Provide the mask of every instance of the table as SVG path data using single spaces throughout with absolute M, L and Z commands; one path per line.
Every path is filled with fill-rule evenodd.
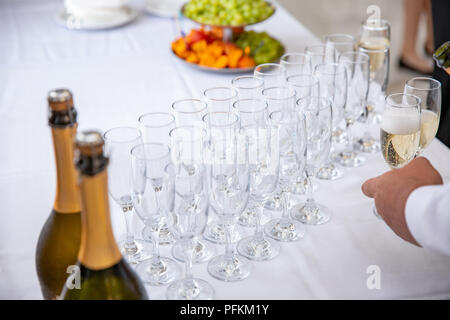
M 46 124 L 46 95 L 49 90 L 58 87 L 67 87 L 73 91 L 75 104 L 78 109 L 80 128 L 97 128 L 101 130 L 123 125 L 136 126 L 138 115 L 151 111 L 168 111 L 172 100 L 188 97 L 200 97 L 203 89 L 217 85 L 227 85 L 232 77 L 198 71 L 180 64 L 169 53 L 170 43 L 176 35 L 171 20 L 143 14 L 137 21 L 125 27 L 108 31 L 86 32 L 69 31 L 55 24 L 53 17 L 62 5 L 62 1 L 2 0 L 0 4 L 0 148 L 0 265 L 0 299 L 40 299 L 41 295 L 35 271 L 34 256 L 36 242 L 41 228 L 51 209 L 55 187 L 55 175 L 50 131 Z M 333 219 L 326 225 L 308 228 L 306 237 L 299 242 L 283 244 L 280 256 L 273 261 L 256 263 L 253 274 L 246 280 L 236 283 L 223 283 L 207 275 L 206 264 L 194 266 L 194 274 L 208 281 L 216 288 L 216 299 L 357 299 L 450 298 L 450 259 L 408 244 L 393 234 L 382 221 L 376 219 L 371 212 L 372 201 L 364 196 L 360 190 L 362 181 L 388 170 L 380 154 L 367 155 L 367 164 L 359 168 L 347 170 L 344 178 L 333 182 L 321 182 L 316 199 L 334 210 Z M 318 39 L 280 6 L 274 17 L 254 28 L 258 30 L 266 30 L 286 44 L 288 52 L 302 50 L 305 45 L 319 43 Z M 445 181 L 450 181 L 450 150 L 435 139 L 425 154 L 443 175 Z M 381 289 L 371 291 L 366 284 L 368 278 L 367 267 L 377 264 L 381 271 Z M 123 223 L 118 206 L 112 203 L 113 226 L 117 237 L 123 236 Z M 147 287 L 151 299 L 164 299 L 165 288 Z

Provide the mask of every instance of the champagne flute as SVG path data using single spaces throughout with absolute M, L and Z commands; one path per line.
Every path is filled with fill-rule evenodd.
M 237 92 L 234 88 L 228 87 L 215 87 L 207 89 L 202 93 L 208 107 L 208 112 L 230 112 L 232 109 L 232 104 L 236 101 L 237 97 Z
M 243 280 L 249 276 L 253 268 L 252 263 L 244 257 L 236 254 L 231 235 L 232 230 L 238 217 L 246 207 L 249 197 L 250 186 L 248 150 L 248 143 L 234 130 L 233 130 L 224 135 L 211 134 L 210 147 L 211 162 L 208 176 L 211 208 L 215 211 L 225 227 L 226 243 L 226 248 L 225 253 L 214 258 L 208 263 L 207 269 L 210 275 L 217 279 L 228 282 Z
M 431 143 L 437 132 L 439 125 L 442 98 L 441 97 L 441 84 L 439 81 L 432 78 L 424 77 L 418 77 L 408 80 L 405 85 L 404 93 L 415 95 L 421 99 L 421 123 L 419 149 L 419 153 L 423 151 Z
M 266 88 L 280 86 L 284 85 L 286 76 L 286 70 L 282 65 L 273 63 L 265 63 L 267 64 L 262 64 L 255 67 L 254 73 L 254 77 L 260 79 L 264 82 L 264 87 Z
M 279 186 L 281 190 L 281 195 L 283 211 L 281 218 L 276 218 L 271 220 L 265 224 L 264 228 L 265 234 L 276 240 L 286 242 L 290 242 L 299 240 L 304 237 L 306 230 L 304 225 L 292 219 L 289 214 L 290 200 L 290 196 L 297 180 L 297 177 L 302 174 L 305 166 L 306 156 L 306 137 L 305 118 L 303 114 L 298 112 L 298 110 L 286 109 L 272 112 L 269 117 L 271 124 L 277 128 L 278 134 L 279 164 L 280 162 L 279 181 Z
M 208 128 L 208 140 L 209 148 L 206 149 L 209 154 L 209 158 L 212 156 L 210 151 L 212 141 L 219 140 L 230 139 L 236 135 L 236 133 L 239 129 L 239 118 L 237 114 L 233 112 L 209 112 L 203 118 L 203 122 L 206 128 Z M 226 231 L 227 225 L 225 224 L 220 219 L 209 222 L 204 232 L 203 237 L 211 242 L 219 244 L 226 244 Z M 233 242 L 238 241 L 241 237 L 239 230 L 235 228 L 234 223 L 229 230 L 232 243 Z
M 283 55 L 280 59 L 280 63 L 284 68 L 286 73 L 286 77 L 297 74 L 311 74 L 312 70 L 311 69 L 311 57 L 304 53 L 288 53 Z
M 355 146 L 357 150 L 371 153 L 380 151 L 380 146 L 378 140 L 372 137 L 369 131 L 369 127 L 371 123 L 380 123 L 381 119 L 381 114 L 378 110 L 382 110 L 385 103 L 385 95 L 389 79 L 390 49 L 388 46 L 382 46 L 378 49 L 373 47 L 372 49 L 359 46 L 359 52 L 369 55 L 370 61 L 370 73 L 369 90 L 366 109 L 364 115 L 364 116 L 359 119 L 365 124 L 365 131 L 362 137 L 356 141 Z
M 170 132 L 171 148 L 171 152 L 172 160 L 175 165 L 177 175 L 176 178 L 187 173 L 195 177 L 199 178 L 198 170 L 204 170 L 204 147 L 206 140 L 206 130 L 197 126 L 181 126 L 175 128 Z M 201 263 L 209 260 L 214 253 L 214 248 L 208 245 L 203 241 L 196 237 L 192 239 L 194 246 L 191 258 L 191 263 Z M 172 255 L 178 260 L 184 262 L 186 255 L 183 241 L 175 243 L 172 249 Z M 193 207 L 185 209 L 192 211 Z M 189 180 L 187 176 L 183 181 Z
M 284 111 L 288 110 L 294 112 L 296 109 L 295 98 L 296 100 L 296 91 L 290 87 L 286 86 L 278 86 L 274 87 L 265 88 L 262 93 L 263 97 L 267 104 L 269 114 L 275 111 Z M 277 211 L 282 210 L 282 203 L 281 190 L 278 185 L 271 197 L 265 201 L 265 208 L 272 211 Z
M 335 63 L 337 59 L 338 54 L 335 48 L 325 45 L 313 45 L 305 48 L 305 54 L 310 57 L 311 63 L 311 71 L 313 74 L 317 65 L 322 64 L 331 63 Z
M 409 94 L 398 93 L 387 96 L 385 109 L 382 115 L 382 121 L 380 130 L 381 150 L 384 159 L 391 169 L 401 168 L 414 159 L 418 150 L 420 145 L 421 129 L 421 109 L 420 111 L 421 100 L 419 97 Z M 382 218 L 378 213 L 374 205 L 373 212 L 378 218 Z
M 347 167 L 355 167 L 359 166 L 365 162 L 365 159 L 358 154 L 354 149 L 352 130 L 351 131 L 352 126 L 356 120 L 365 110 L 369 87 L 369 56 L 360 52 L 347 52 L 340 54 L 339 63 L 344 66 L 347 72 L 347 81 L 348 83 L 347 98 L 344 115 L 347 130 L 346 135 L 346 146 L 345 150 L 338 153 L 333 156 L 333 159 L 340 164 Z
M 336 137 L 336 130 L 343 119 L 347 96 L 347 74 L 345 66 L 334 63 L 316 65 L 315 74 L 319 80 L 320 96 L 330 99 L 332 104 L 332 117 L 333 137 Z M 328 160 L 323 167 L 318 170 L 317 177 L 324 180 L 335 180 L 341 177 L 343 173 L 342 170 L 335 166 L 331 158 L 331 153 Z M 332 142 L 337 142 L 334 138 Z
M 194 173 L 185 169 L 180 163 L 170 164 L 166 167 L 166 173 L 170 178 L 175 190 L 175 207 L 174 211 L 175 219 L 174 229 L 180 239 L 178 243 L 183 251 L 185 256 L 185 277 L 172 283 L 167 290 L 167 298 L 170 300 L 209 300 L 213 298 L 214 290 L 212 286 L 207 282 L 198 278 L 194 278 L 192 271 L 192 265 L 199 237 L 202 233 L 206 225 L 208 217 L 208 194 L 206 186 L 205 169 L 202 163 L 198 163 L 194 158 L 191 164 L 195 165 L 196 169 Z
M 347 34 L 335 33 L 336 34 L 331 34 L 325 37 L 325 45 L 329 47 L 333 48 L 339 53 L 337 54 L 341 54 L 345 52 L 349 52 L 354 51 L 356 46 L 356 42 L 355 38 L 351 35 Z
M 287 77 L 287 86 L 296 92 L 296 99 L 311 96 L 319 96 L 319 81 L 317 77 L 311 74 L 296 74 Z M 298 178 L 296 185 L 293 191 L 294 194 L 305 194 L 308 187 L 308 182 L 305 174 L 301 174 Z M 314 181 L 313 188 L 315 192 L 318 188 L 318 185 Z M 299 112 L 303 112 L 300 109 Z
M 135 264 L 149 256 L 146 251 L 147 246 L 145 242 L 134 238 L 134 233 L 132 227 L 132 220 L 134 208 L 132 201 L 131 161 L 130 152 L 132 148 L 142 142 L 142 136 L 140 132 L 137 128 L 127 127 L 117 127 L 109 130 L 104 133 L 105 147 L 104 146 L 105 155 L 109 158 L 108 175 L 108 189 L 109 193 L 114 200 L 121 208 L 124 214 L 126 229 L 126 239 L 118 244 L 122 253 L 129 263 Z
M 250 186 L 250 201 L 245 211 L 240 215 L 239 220 L 241 225 L 256 226 L 255 234 L 241 240 L 238 244 L 237 248 L 239 253 L 251 260 L 255 260 L 260 261 L 272 259 L 278 255 L 280 248 L 279 244 L 264 235 L 264 231 L 261 225 L 261 218 L 265 203 L 277 186 L 279 167 L 278 136 L 278 131 L 276 127 L 270 127 L 268 122 L 267 107 L 267 103 L 262 100 L 252 99 L 243 99 L 235 102 L 234 107 L 239 113 L 241 126 L 240 133 L 248 138 L 249 154 Z
M 262 90 L 264 89 L 264 80 L 260 79 L 253 76 L 239 76 L 232 79 L 231 83 L 233 88 L 237 91 L 238 99 L 255 99 L 260 98 L 262 94 Z
M 291 214 L 292 218 L 308 225 L 317 225 L 325 223 L 330 220 L 331 214 L 331 210 L 326 206 L 316 203 L 314 199 L 312 184 L 318 169 L 322 167 L 329 157 L 332 141 L 332 107 L 330 99 L 322 97 L 305 97 L 297 101 L 298 106 L 304 111 L 306 120 L 307 143 L 306 152 L 306 172 L 309 185 L 306 203 L 302 203 L 297 205 L 292 209 Z
M 171 215 L 171 211 L 173 211 L 174 195 L 174 188 L 164 170 L 171 160 L 169 147 L 159 143 L 146 143 L 135 146 L 131 151 L 132 161 L 133 203 L 137 214 L 145 226 L 142 232 L 144 238 L 153 242 L 154 250 L 151 257 L 138 263 L 135 270 L 143 282 L 156 286 L 168 284 L 180 276 L 181 270 L 179 266 L 173 259 L 166 257 L 161 257 L 159 249 L 159 236 L 161 229 L 164 225 L 170 227 L 174 224 Z
M 143 139 L 143 143 L 156 143 L 160 142 L 165 145 L 169 145 L 169 133 L 175 126 L 175 120 L 174 116 L 168 113 L 158 112 L 150 112 L 142 115 L 138 117 L 139 126 Z M 160 245 L 174 244 L 174 240 L 172 234 L 167 226 L 163 226 L 161 229 L 161 232 L 159 236 Z
M 187 99 L 178 100 L 172 103 L 171 108 L 171 112 L 175 119 L 175 126 L 179 127 L 184 126 L 189 126 L 193 125 L 203 127 L 202 120 L 203 116 L 207 113 L 208 106 L 205 102 L 198 99 L 189 98 Z

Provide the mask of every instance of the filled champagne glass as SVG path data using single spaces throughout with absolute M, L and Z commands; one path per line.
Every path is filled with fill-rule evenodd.
M 381 151 L 384 159 L 391 169 L 401 168 L 414 159 L 419 148 L 421 131 L 421 111 L 420 109 L 421 99 L 415 95 L 396 93 L 386 97 L 386 102 L 385 109 L 382 115 L 382 119 L 380 131 Z M 381 218 L 374 205 L 373 212 L 378 218 Z
M 419 148 L 419 152 L 422 152 L 431 142 L 435 136 L 438 130 L 441 110 L 442 93 L 441 92 L 441 83 L 433 78 L 423 77 L 418 77 L 408 80 L 405 85 L 404 93 L 415 95 L 421 99 L 421 123 Z

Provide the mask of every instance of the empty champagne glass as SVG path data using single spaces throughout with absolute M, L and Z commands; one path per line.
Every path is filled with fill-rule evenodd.
M 242 280 L 249 276 L 253 268 L 251 262 L 244 257 L 236 254 L 231 236 L 231 232 L 237 219 L 244 209 L 246 208 L 249 196 L 249 183 L 248 146 L 246 141 L 239 136 L 236 132 L 225 135 L 212 135 L 209 146 L 211 159 L 210 168 L 208 176 L 210 195 L 210 205 L 222 222 L 225 227 L 226 243 L 226 248 L 225 253 L 214 258 L 208 263 L 207 269 L 210 275 L 217 279 L 228 282 Z
M 420 107 L 421 103 L 421 99 L 415 95 L 407 94 L 397 93 L 389 95 L 386 99 L 385 109 L 382 115 L 382 119 L 380 131 L 381 149 L 384 159 L 391 169 L 401 168 L 414 159 L 419 149 L 421 133 L 421 112 Z M 373 212 L 377 218 L 382 218 L 378 213 L 374 205 Z
M 370 74 L 369 56 L 360 52 L 345 52 L 340 55 L 339 64 L 343 65 L 347 72 L 347 80 L 348 84 L 347 89 L 347 98 L 345 108 L 344 116 L 346 124 L 346 146 L 344 150 L 334 155 L 333 159 L 340 164 L 347 167 L 356 167 L 361 165 L 366 161 L 354 149 L 352 129 L 353 124 L 361 114 L 365 112 L 366 105 L 369 87 L 369 72 Z
M 441 97 L 441 83 L 437 80 L 426 77 L 417 77 L 409 80 L 405 83 L 404 93 L 415 95 L 421 99 L 421 129 L 419 147 L 419 153 L 423 151 L 430 144 L 437 132 L 439 125 L 442 98 Z
M 286 72 L 285 68 L 282 65 L 273 63 L 267 63 L 256 66 L 254 72 L 254 77 L 255 77 L 264 81 L 264 87 L 266 88 L 278 86 L 282 86 L 285 84 Z
M 345 52 L 350 52 L 355 50 L 356 46 L 356 40 L 352 35 L 346 34 L 337 33 L 335 34 L 331 34 L 325 37 L 325 45 L 327 46 L 335 49 L 339 55 Z
M 287 77 L 287 86 L 292 89 L 296 91 L 296 99 L 309 96 L 319 96 L 319 81 L 317 77 L 311 74 L 296 74 Z M 305 194 L 306 190 L 308 187 L 308 183 L 305 175 L 304 174 L 301 176 L 299 176 L 295 187 L 293 191 L 294 194 Z M 318 188 L 318 184 L 314 183 L 313 187 L 316 191 Z M 303 112 L 300 109 L 299 112 Z
M 330 152 L 332 140 L 332 108 L 330 99 L 320 97 L 306 97 L 298 100 L 297 103 L 304 112 L 306 120 L 307 143 L 306 172 L 309 184 L 312 184 L 318 169 L 322 167 L 326 162 Z M 329 208 L 315 202 L 313 194 L 313 190 L 310 186 L 308 190 L 306 203 L 302 203 L 297 205 L 291 210 L 291 217 L 307 225 L 318 225 L 329 221 L 332 212 Z
M 171 112 L 175 119 L 175 126 L 181 127 L 182 126 L 189 126 L 193 125 L 203 127 L 202 120 L 203 116 L 208 112 L 207 110 L 208 108 L 206 103 L 198 99 L 188 98 L 190 99 L 184 99 L 173 102 L 171 108 Z
M 139 126 L 143 139 L 143 143 L 150 143 L 152 142 L 157 143 L 161 142 L 165 145 L 169 145 L 169 133 L 175 126 L 175 120 L 174 116 L 168 113 L 158 112 L 150 112 L 142 115 L 138 118 Z M 174 240 L 172 234 L 167 226 L 163 226 L 161 229 L 161 232 L 159 236 L 160 245 L 173 244 Z
M 370 56 L 370 73 L 369 90 L 366 109 L 363 117 L 360 118 L 363 123 L 365 123 L 365 131 L 362 137 L 355 142 L 356 149 L 361 151 L 370 153 L 377 152 L 380 150 L 379 140 L 371 135 L 369 130 L 371 124 L 379 124 L 381 120 L 381 110 L 383 110 L 385 102 L 385 95 L 389 79 L 390 49 L 388 45 L 382 43 L 378 46 L 362 46 L 360 42 L 359 51 Z
M 202 117 L 206 128 L 208 128 L 208 140 L 207 144 L 209 144 L 213 141 L 233 137 L 239 129 L 239 118 L 237 114 L 233 112 L 211 112 Z M 226 226 L 220 219 L 209 222 L 204 232 L 203 237 L 209 241 L 219 244 L 226 244 Z M 241 234 L 237 228 L 233 225 L 230 230 L 231 238 L 231 242 L 236 242 L 241 238 Z M 206 152 L 210 152 L 208 147 Z M 211 158 L 210 153 L 208 158 Z M 213 211 L 214 207 L 212 207 Z
M 311 69 L 311 60 L 310 56 L 309 56 L 304 53 L 288 53 L 281 56 L 280 63 L 284 68 L 286 72 L 286 77 L 297 74 L 311 74 L 312 70 Z
M 280 169 L 279 174 L 279 187 L 281 190 L 281 195 L 283 211 L 281 218 L 272 219 L 264 225 L 265 234 L 276 240 L 285 242 L 296 241 L 304 237 L 306 230 L 304 225 L 292 219 L 289 214 L 290 200 L 290 196 L 298 177 L 303 171 L 305 166 L 306 148 L 306 136 L 305 119 L 303 115 L 296 110 L 284 109 L 286 110 L 275 111 L 271 113 L 269 117 L 271 122 L 278 130 L 278 142 Z
M 278 255 L 280 248 L 279 244 L 264 235 L 264 231 L 261 225 L 261 218 L 264 208 L 265 202 L 272 194 L 277 186 L 279 169 L 278 132 L 277 127 L 271 128 L 268 122 L 267 108 L 267 104 L 264 100 L 250 99 L 238 100 L 233 107 L 239 112 L 241 125 L 240 134 L 248 138 L 250 181 L 250 201 L 245 211 L 240 215 L 239 219 L 240 225 L 256 226 L 255 234 L 241 240 L 238 244 L 237 249 L 240 254 L 250 259 L 259 261 L 273 259 Z
M 347 74 L 344 66 L 334 63 L 325 64 L 316 65 L 315 74 L 319 80 L 320 96 L 331 100 L 332 106 L 332 114 L 333 142 L 337 142 L 341 138 L 336 138 L 340 136 L 338 128 L 343 119 L 347 96 Z M 317 178 L 325 180 L 334 180 L 342 177 L 343 172 L 333 162 L 329 154 L 329 158 L 322 168 L 319 169 L 317 173 Z
M 232 104 L 236 101 L 237 97 L 237 92 L 234 88 L 228 87 L 215 87 L 207 89 L 203 92 L 203 96 L 208 107 L 208 112 L 230 112 L 232 109 Z
M 336 63 L 338 54 L 335 48 L 325 45 L 313 45 L 305 48 L 305 54 L 310 57 L 311 63 L 311 72 L 313 73 L 317 65 L 321 64 L 332 63 Z
M 142 232 L 144 238 L 153 242 L 154 248 L 153 254 L 147 259 L 140 262 L 136 265 L 136 271 L 142 281 L 150 285 L 164 285 L 173 281 L 181 275 L 181 270 L 179 266 L 173 259 L 166 257 L 161 257 L 159 249 L 159 236 L 161 228 L 166 225 L 170 227 L 174 224 L 171 214 L 173 210 L 174 200 L 174 188 L 164 170 L 171 161 L 170 151 L 169 147 L 159 143 L 147 143 L 135 146 L 131 151 L 132 161 L 133 203 L 137 214 L 145 226 Z
M 238 99 L 256 99 L 261 97 L 262 91 L 264 88 L 264 80 L 260 79 L 253 76 L 238 76 L 240 77 L 233 78 L 231 82 L 233 88 L 237 91 Z
M 170 133 L 172 162 L 176 165 L 176 180 L 180 175 L 183 176 L 187 173 L 199 179 L 198 170 L 204 170 L 204 148 L 206 141 L 206 130 L 193 125 L 191 126 L 182 126 L 174 128 Z M 205 262 L 213 256 L 215 249 L 196 237 L 192 239 L 194 246 L 191 259 L 191 263 L 200 263 Z M 178 241 L 172 248 L 172 254 L 177 260 L 185 262 L 185 243 Z M 190 180 L 186 176 L 183 181 Z M 201 175 L 205 175 L 202 171 Z
M 268 107 L 268 112 L 269 114 L 275 111 L 288 110 L 292 111 L 296 110 L 296 92 L 291 87 L 285 86 L 278 86 L 276 87 L 270 87 L 263 90 L 263 98 L 266 102 Z M 277 187 L 270 198 L 265 200 L 265 208 L 269 210 L 276 211 L 282 210 L 282 206 L 281 189 Z
M 181 163 L 169 164 L 166 168 L 166 173 L 170 178 L 175 190 L 174 223 L 174 232 L 178 235 L 180 247 L 185 257 L 185 277 L 172 283 L 167 290 L 167 298 L 170 300 L 209 300 L 213 298 L 214 290 L 212 286 L 207 282 L 193 276 L 192 269 L 193 258 L 198 244 L 198 238 L 202 234 L 207 222 L 208 216 L 208 194 L 206 184 L 205 169 L 202 163 L 199 163 L 195 160 L 189 164 L 195 166 L 195 172 L 186 169 Z
M 132 220 L 134 208 L 132 201 L 131 159 L 130 152 L 132 148 L 142 142 L 142 136 L 139 129 L 130 127 L 116 127 L 105 132 L 104 136 L 105 144 L 105 155 L 109 158 L 108 175 L 108 189 L 109 193 L 114 200 L 121 208 L 124 214 L 126 229 L 126 239 L 118 244 L 122 253 L 129 263 L 135 264 L 149 256 L 146 249 L 147 246 L 145 242 L 134 238 L 134 233 L 132 227 Z

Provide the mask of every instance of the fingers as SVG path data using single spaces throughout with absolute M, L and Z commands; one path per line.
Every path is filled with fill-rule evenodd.
M 374 198 L 378 185 L 378 177 L 370 179 L 363 183 L 362 188 L 362 192 L 367 196 L 371 198 Z

